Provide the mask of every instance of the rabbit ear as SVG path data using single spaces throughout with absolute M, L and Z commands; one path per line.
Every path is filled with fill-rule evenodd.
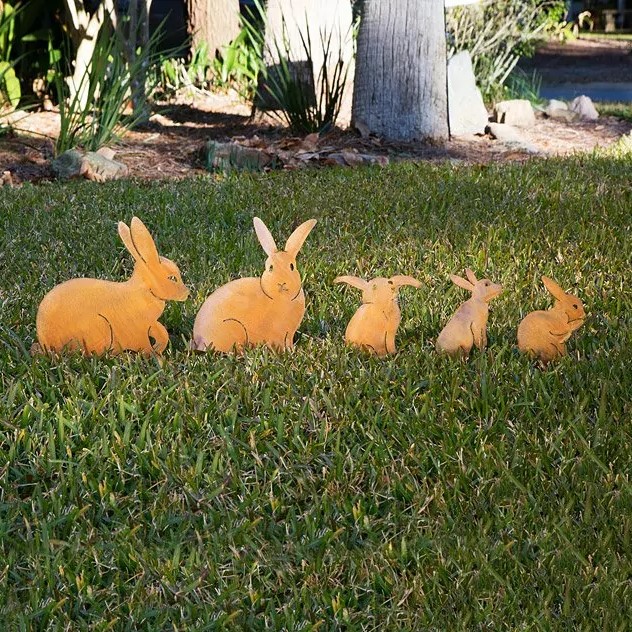
M 454 284 L 468 291 L 472 292 L 474 289 L 474 285 L 469 281 L 459 276 L 455 275 L 450 275 L 450 278 Z
M 129 227 L 123 222 L 119 220 L 118 225 L 118 231 L 119 235 L 125 246 L 136 261 L 141 259 L 140 255 L 137 250 L 132 239 Z
M 418 280 L 411 276 L 405 275 L 396 275 L 390 278 L 394 283 L 397 287 L 406 286 L 412 286 L 417 288 L 421 287 L 421 283 Z
M 316 223 L 316 219 L 310 219 L 295 229 L 288 239 L 285 246 L 285 251 L 295 257 L 297 255 L 305 240 Z
M 556 299 L 560 300 L 564 300 L 567 295 L 565 291 L 554 281 L 548 277 L 542 276 L 541 278 L 543 283 L 547 289 Z
M 351 276 L 346 275 L 334 278 L 334 283 L 346 283 L 353 287 L 354 287 L 363 291 L 367 288 L 368 282 L 363 279 L 356 276 Z
M 158 252 L 153 239 L 151 235 L 141 220 L 137 217 L 133 217 L 130 226 L 130 237 L 133 245 L 138 255 L 142 261 L 148 265 L 158 264 L 160 261 Z
M 253 223 L 257 237 L 265 253 L 270 256 L 278 250 L 273 237 L 269 230 L 261 219 L 257 217 L 253 217 Z
M 470 269 L 467 267 L 465 271 L 467 279 L 474 285 L 477 283 L 477 279 L 474 272 Z

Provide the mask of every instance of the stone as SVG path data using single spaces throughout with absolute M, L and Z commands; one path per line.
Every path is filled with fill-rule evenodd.
M 547 109 L 546 115 L 550 118 L 556 120 L 562 120 L 568 122 L 573 122 L 579 118 L 578 114 L 566 108 L 567 109 Z
M 116 152 L 111 148 L 107 147 L 101 147 L 95 152 L 98 154 L 108 159 L 109 160 L 113 160 Z
M 570 110 L 578 114 L 581 118 L 589 120 L 596 120 L 599 116 L 599 115 L 589 96 L 582 95 L 575 98 L 570 105 Z
M 470 53 L 466 51 L 461 51 L 449 59 L 447 68 L 448 78 L 448 104 L 450 133 L 455 136 L 470 134 L 484 133 L 489 117 L 481 93 L 476 84 Z
M 548 116 L 550 116 L 549 112 L 560 110 L 568 110 L 568 105 L 563 101 L 554 99 L 550 99 L 544 111 Z
M 494 138 L 501 141 L 522 141 L 524 140 L 517 128 L 511 125 L 491 122 L 486 128 L 486 132 L 490 134 Z
M 83 154 L 79 151 L 75 149 L 71 149 L 64 152 L 54 159 L 53 160 L 51 165 L 53 172 L 58 179 L 71 179 L 83 176 L 82 169 Z
M 534 154 L 539 152 L 536 146 L 525 139 L 517 128 L 510 125 L 492 122 L 487 126 L 486 131 L 494 138 L 503 143 L 507 148 Z
M 210 140 L 205 144 L 204 158 L 208 169 L 232 169 L 252 171 L 256 170 L 260 170 L 270 165 L 275 160 L 275 156 L 259 148 L 243 146 L 236 143 L 222 143 Z
M 515 99 L 500 102 L 495 105 L 494 110 L 494 118 L 496 122 L 524 128 L 532 127 L 535 123 L 535 114 L 531 103 L 525 99 Z
M 82 175 L 87 179 L 99 182 L 116 179 L 127 176 L 129 172 L 128 167 L 124 164 L 110 159 L 96 152 L 87 152 L 83 158 L 82 163 Z
M 60 155 L 52 161 L 52 170 L 58 179 L 70 179 L 80 177 L 100 182 L 127 176 L 129 172 L 128 167 L 122 163 L 110 159 L 100 153 L 94 152 L 88 152 L 84 154 L 80 151 L 76 149 L 70 149 Z M 105 154 L 110 155 L 106 149 Z

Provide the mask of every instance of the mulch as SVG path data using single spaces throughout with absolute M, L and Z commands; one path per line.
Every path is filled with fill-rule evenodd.
M 252 117 L 250 108 L 231 93 L 211 94 L 198 92 L 180 97 L 177 101 L 159 104 L 148 124 L 125 135 L 116 146 L 116 159 L 126 164 L 132 178 L 146 180 L 160 178 L 181 178 L 206 173 L 202 150 L 209 139 L 222 142 L 234 141 L 251 146 L 300 151 L 301 141 L 268 115 L 260 114 Z M 327 157 L 333 152 L 380 157 L 382 163 L 403 160 L 436 161 L 447 160 L 472 164 L 485 164 L 498 161 L 525 161 L 534 155 L 508 146 L 485 135 L 454 138 L 444 144 L 387 142 L 373 137 L 364 138 L 354 130 L 335 129 L 319 138 L 310 160 L 285 160 L 280 164 L 284 169 L 336 164 Z M 13 183 L 53 179 L 50 163 L 53 152 L 53 141 L 59 126 L 58 113 L 41 111 L 12 117 L 13 130 L 0 138 L 0 175 L 9 170 Z M 525 63 L 534 65 L 543 76 L 565 78 L 578 71 L 584 80 L 592 78 L 605 81 L 610 77 L 618 81 L 632 80 L 631 42 L 598 43 L 578 40 L 570 45 L 551 43 L 539 50 L 536 57 Z M 591 151 L 596 147 L 606 147 L 632 130 L 631 123 L 611 117 L 601 117 L 596 121 L 565 122 L 538 117 L 536 126 L 522 132 L 525 139 L 543 156 L 556 156 Z

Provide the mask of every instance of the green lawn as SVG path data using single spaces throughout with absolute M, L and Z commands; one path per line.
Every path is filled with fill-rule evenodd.
M 632 609 L 632 307 L 631 162 L 584 157 L 506 166 L 471 167 L 400 164 L 383 169 L 338 169 L 174 182 L 44 185 L 0 190 L 0 619 L 5 630 L 311 630 L 627 630 Z M 131 356 L 103 359 L 29 357 L 37 304 L 54 284 L 77 275 L 123 280 L 131 271 L 131 259 L 118 239 L 115 221 L 139 215 L 154 234 L 161 253 L 177 261 L 193 294 L 186 303 L 169 303 L 162 320 L 172 335 L 163 363 Z M 190 354 L 186 347 L 196 311 L 213 288 L 239 275 L 258 274 L 265 258 L 252 229 L 253 214 L 262 217 L 281 244 L 298 221 L 319 219 L 298 257 L 309 302 L 293 354 L 254 349 L 240 357 Z M 421 289 L 404 288 L 397 355 L 381 361 L 344 347 L 344 327 L 359 303 L 359 292 L 331 284 L 335 275 L 413 274 L 424 283 Z M 515 329 L 524 313 L 552 305 L 539 279 L 542 273 L 575 290 L 587 306 L 588 320 L 569 342 L 570 356 L 545 372 L 515 350 Z M 466 293 L 452 286 L 447 276 L 468 267 L 506 285 L 489 314 L 489 349 L 464 364 L 435 355 L 433 340 Z
M 632 103 L 626 102 L 598 102 L 596 106 L 600 115 L 613 116 L 620 118 L 627 121 L 632 121 Z

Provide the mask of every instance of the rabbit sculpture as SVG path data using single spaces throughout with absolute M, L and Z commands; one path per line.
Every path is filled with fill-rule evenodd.
M 453 283 L 458 286 L 471 292 L 473 296 L 463 303 L 448 322 L 438 336 L 436 343 L 436 351 L 453 356 L 459 356 L 468 357 L 473 345 L 480 349 L 485 349 L 487 342 L 486 330 L 489 310 L 488 305 L 489 301 L 500 294 L 503 289 L 501 285 L 493 283 L 488 279 L 477 280 L 473 271 L 469 267 L 466 271 L 467 279 L 454 275 L 449 276 Z
M 346 329 L 345 338 L 347 344 L 363 348 L 380 356 L 396 352 L 395 337 L 401 318 L 401 313 L 398 303 L 398 292 L 401 286 L 411 286 L 419 288 L 422 284 L 413 277 L 404 275 L 397 275 L 387 279 L 380 277 L 368 281 L 355 276 L 338 276 L 333 283 L 345 283 L 362 291 L 362 303 L 351 319 Z
M 574 331 L 582 325 L 585 319 L 585 312 L 582 302 L 576 297 L 567 293 L 555 282 L 546 276 L 542 276 L 542 282 L 555 299 L 553 307 L 548 310 L 535 311 L 526 315 L 518 326 L 517 335 L 519 349 L 546 364 L 566 354 L 566 342 Z
M 32 353 L 80 350 L 86 354 L 120 353 L 125 350 L 137 351 L 147 355 L 162 353 L 168 344 L 169 335 L 166 329 L 158 320 L 164 310 L 166 300 L 184 301 L 188 295 L 188 290 L 182 281 L 179 270 L 175 263 L 159 255 L 152 236 L 139 218 L 133 217 L 129 227 L 123 222 L 118 222 L 118 234 L 136 262 L 130 280 L 117 282 L 88 278 L 71 279 L 56 286 L 41 301 L 36 318 L 37 342 L 32 349 Z
M 305 240 L 316 223 L 314 219 L 304 222 L 290 235 L 283 250 L 278 250 L 272 235 L 261 219 L 256 216 L 253 220 L 256 235 L 263 249 L 268 256 L 262 276 L 237 279 L 218 288 L 206 299 L 199 311 L 194 322 L 192 348 L 199 351 L 212 350 L 223 352 L 263 343 L 276 350 L 292 349 L 294 336 L 303 318 L 305 310 L 305 297 L 300 276 L 296 264 L 296 257 Z

